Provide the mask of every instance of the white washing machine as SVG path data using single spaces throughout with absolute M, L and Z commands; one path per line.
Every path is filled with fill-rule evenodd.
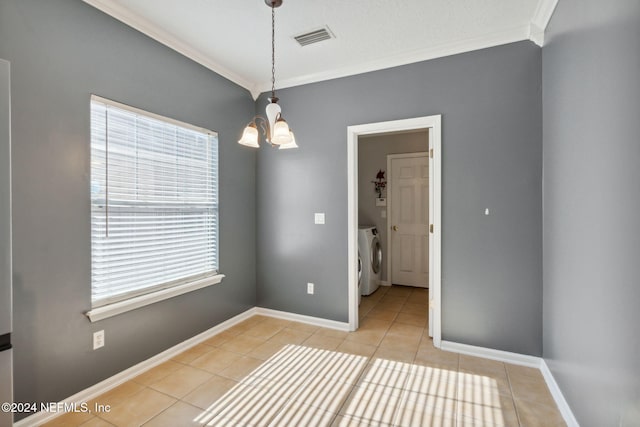
M 358 296 L 359 300 L 358 304 L 362 303 L 361 302 L 362 296 L 361 292 L 362 278 L 362 261 L 359 249 L 358 252 L 358 262 L 357 260 L 358 268 L 358 286 L 357 284 Z
M 376 227 L 372 226 L 359 227 L 358 238 L 359 251 L 361 256 L 362 264 L 362 270 L 360 291 L 361 295 L 370 295 L 379 287 L 381 278 L 382 255 L 382 251 Z

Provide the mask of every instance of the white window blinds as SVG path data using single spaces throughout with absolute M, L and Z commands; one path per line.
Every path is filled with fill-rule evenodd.
M 218 163 L 217 134 L 213 132 L 139 110 L 92 95 L 91 104 L 91 216 L 92 304 L 94 308 L 215 274 L 218 268 Z

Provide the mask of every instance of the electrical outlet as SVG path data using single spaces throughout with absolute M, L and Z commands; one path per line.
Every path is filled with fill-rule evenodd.
M 314 293 L 314 284 L 312 283 L 307 283 L 307 293 L 311 295 L 315 294 Z
M 105 345 L 105 339 L 104 330 L 101 330 L 93 333 L 93 350 L 99 349 Z

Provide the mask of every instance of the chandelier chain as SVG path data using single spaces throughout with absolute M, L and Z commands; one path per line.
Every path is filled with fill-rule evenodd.
M 272 97 L 275 98 L 275 2 L 272 1 L 272 6 L 271 4 L 272 12 L 272 32 L 271 37 L 272 35 L 272 92 Z

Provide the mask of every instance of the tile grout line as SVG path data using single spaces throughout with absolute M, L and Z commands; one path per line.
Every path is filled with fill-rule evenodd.
M 297 388 L 281 407 L 277 413 L 269 420 L 267 427 L 271 426 L 271 424 L 277 417 L 281 413 L 292 403 L 296 401 L 295 398 L 298 394 L 299 395 L 304 386 L 308 385 L 309 382 L 313 380 L 312 375 L 316 372 L 314 371 L 309 373 L 303 383 L 300 384 Z M 314 407 L 320 411 L 327 412 L 330 412 L 319 407 Z M 332 421 L 336 418 L 339 412 L 332 417 Z M 340 406 L 340 410 L 344 404 Z M 328 351 L 333 351 L 331 350 L 325 350 Z
M 401 388 L 400 389 L 400 395 L 397 402 L 392 414 L 391 419 L 390 425 L 396 425 L 396 419 L 399 415 L 400 409 L 408 392 L 406 388 L 410 375 L 407 375 L 405 378 Z M 393 325 L 399 315 L 400 311 L 398 311 L 394 317 L 390 322 L 384 334 L 376 347 L 377 351 L 373 353 L 375 354 L 380 348 L 380 346 L 389 333 L 389 331 Z M 370 313 L 375 307 L 383 304 L 379 299 L 369 310 Z M 403 301 L 402 308 L 406 304 L 408 300 L 408 296 L 405 296 Z M 411 362 L 413 364 L 417 355 L 417 348 Z M 422 333 L 420 339 L 418 343 L 418 348 L 423 338 Z M 380 298 L 380 299 L 384 298 L 388 295 L 388 291 Z
M 404 380 L 404 382 L 401 388 L 401 393 L 399 398 L 398 405 L 394 408 L 394 412 L 392 416 L 392 425 L 398 415 L 400 406 L 403 402 L 403 398 L 407 392 L 406 387 L 409 377 L 408 375 Z M 302 384 L 292 396 L 291 398 L 288 398 L 286 402 L 274 416 L 270 419 L 269 426 L 273 420 L 277 418 L 278 414 L 282 412 L 292 401 L 295 401 L 294 397 L 299 393 L 300 388 L 308 383 L 309 379 L 307 379 L 304 384 Z M 358 383 L 364 374 L 367 366 L 374 356 L 366 357 L 367 360 L 364 367 L 353 384 L 352 383 L 349 395 L 355 392 Z M 388 334 L 391 327 L 395 322 L 400 312 L 396 312 L 396 316 L 389 323 L 389 325 L 381 339 L 376 346 L 376 351 L 380 349 L 380 345 L 384 339 Z M 350 396 L 347 397 L 338 410 L 331 419 L 333 423 L 337 417 L 340 416 L 340 411 L 342 411 Z M 371 312 L 376 307 L 382 303 L 378 300 L 368 311 L 367 313 Z M 321 329 L 318 329 L 311 334 L 309 338 L 315 335 L 320 336 Z M 404 298 L 403 306 L 408 302 L 408 296 L 402 298 Z M 415 361 L 417 351 L 411 362 Z M 421 336 L 419 344 L 422 340 L 424 336 Z M 342 342 L 347 341 L 343 337 Z M 332 335 L 328 337 L 335 338 Z M 402 323 L 401 321 L 396 323 Z
M 159 416 L 167 411 L 175 405 L 180 402 L 185 403 L 180 399 L 178 399 L 166 408 L 164 409 L 160 412 L 144 422 L 145 423 L 139 424 L 142 426 L 140 427 L 144 427 L 147 424 L 152 421 Z
M 459 401 L 460 393 L 460 383 L 459 379 L 460 375 L 460 356 L 458 353 L 456 368 L 456 389 L 455 393 L 454 412 L 454 422 L 457 427 L 458 423 L 458 407 L 460 403 Z
M 349 393 L 344 401 L 340 406 L 334 416 L 331 420 L 331 426 L 340 414 L 345 405 L 349 402 L 349 398 L 356 388 L 358 383 L 365 371 L 367 366 L 368 366 L 372 356 L 362 356 L 367 359 L 363 369 L 361 371 L 356 379 L 354 379 L 354 383 L 351 386 Z
M 164 392 L 151 388 L 150 385 L 146 385 L 139 383 L 135 383 L 142 386 L 143 388 L 129 396 L 128 395 L 128 399 L 141 393 L 147 389 L 154 392 L 161 394 L 175 400 L 175 402 L 171 403 L 168 407 L 162 410 L 157 414 L 154 415 L 150 418 L 146 420 L 140 425 L 143 426 L 159 415 L 175 404 L 181 401 L 181 399 L 170 395 Z M 94 416 L 114 426 L 110 421 L 97 415 Z M 126 399 L 125 401 L 121 402 L 113 406 L 118 406 L 122 404 L 126 403 Z M 78 425 L 81 426 L 82 424 Z
M 504 365 L 507 378 L 509 384 L 509 388 L 511 393 L 511 398 L 516 414 L 516 416 L 518 420 L 519 426 L 522 426 L 522 423 L 517 405 L 516 406 L 515 397 L 511 381 L 511 377 L 505 363 Z

